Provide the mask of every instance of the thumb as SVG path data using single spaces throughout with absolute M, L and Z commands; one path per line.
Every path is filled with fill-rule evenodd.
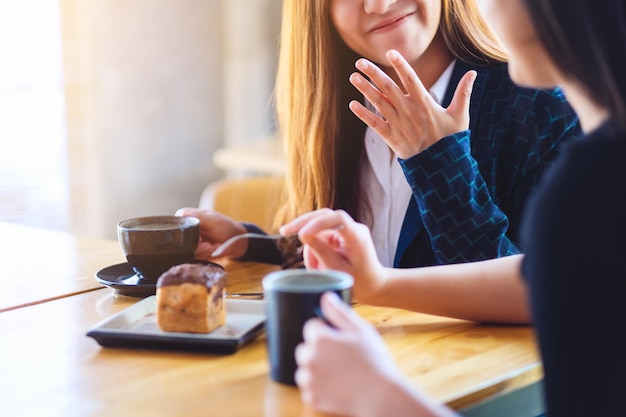
M 327 241 L 324 237 L 314 236 L 306 241 L 305 251 L 307 256 L 304 260 L 312 261 L 311 266 L 314 264 L 317 269 L 331 269 L 346 270 L 346 261 Z
M 305 265 L 306 269 L 320 269 L 320 265 L 319 262 L 314 253 L 308 245 L 304 246 L 303 254 L 303 258 Z
M 177 210 L 175 213 L 176 216 L 191 216 L 198 210 L 195 208 L 189 207 L 185 207 Z
M 473 88 L 477 76 L 477 72 L 472 70 L 467 72 L 461 79 L 458 84 L 451 102 L 446 112 L 451 115 L 457 121 L 461 120 L 465 117 L 469 118 L 469 113 L 470 101 Z

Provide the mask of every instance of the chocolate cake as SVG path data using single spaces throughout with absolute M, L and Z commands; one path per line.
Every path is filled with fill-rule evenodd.
M 160 276 L 157 282 L 156 299 L 156 315 L 159 328 L 164 331 L 172 332 L 209 333 L 225 323 L 225 312 L 224 291 L 226 274 L 223 268 L 215 264 L 207 264 L 189 263 L 174 266 Z

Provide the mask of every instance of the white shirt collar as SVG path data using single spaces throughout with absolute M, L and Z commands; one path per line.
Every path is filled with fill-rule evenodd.
M 442 104 L 445 96 L 445 94 L 451 79 L 451 77 L 456 60 L 453 60 L 450 64 L 444 71 L 438 79 L 432 86 L 429 91 L 435 100 L 440 104 Z

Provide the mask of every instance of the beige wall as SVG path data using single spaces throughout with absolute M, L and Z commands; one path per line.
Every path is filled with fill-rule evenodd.
M 72 226 L 74 232 L 85 235 L 115 237 L 115 223 L 124 218 L 142 215 L 173 213 L 178 207 L 196 205 L 205 185 L 223 175 L 212 163 L 212 152 L 225 144 L 241 143 L 273 132 L 273 112 L 271 104 L 281 0 L 60 0 L 63 40 L 72 206 L 75 213 L 81 213 Z
M 270 136 L 275 133 L 274 123 L 274 111 L 271 100 L 273 91 L 276 69 L 278 43 L 282 0 L 223 0 L 224 32 L 224 69 L 223 80 L 224 90 L 225 136 L 228 145 L 238 145 L 259 137 Z

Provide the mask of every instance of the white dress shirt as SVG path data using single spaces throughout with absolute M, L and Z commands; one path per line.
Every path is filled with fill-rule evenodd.
M 397 160 L 397 157 L 380 136 L 372 129 L 367 127 L 364 138 L 367 157 L 367 162 L 362 166 L 361 180 L 372 215 L 372 219 L 364 219 L 363 215 L 359 216 L 370 228 L 377 255 L 382 265 L 388 267 L 392 267 L 402 226 L 408 205 L 412 196 L 412 191 Z M 454 60 L 429 90 L 436 102 L 441 103 L 450 80 L 454 64 Z M 372 109 L 371 105 L 367 103 L 368 108 Z

